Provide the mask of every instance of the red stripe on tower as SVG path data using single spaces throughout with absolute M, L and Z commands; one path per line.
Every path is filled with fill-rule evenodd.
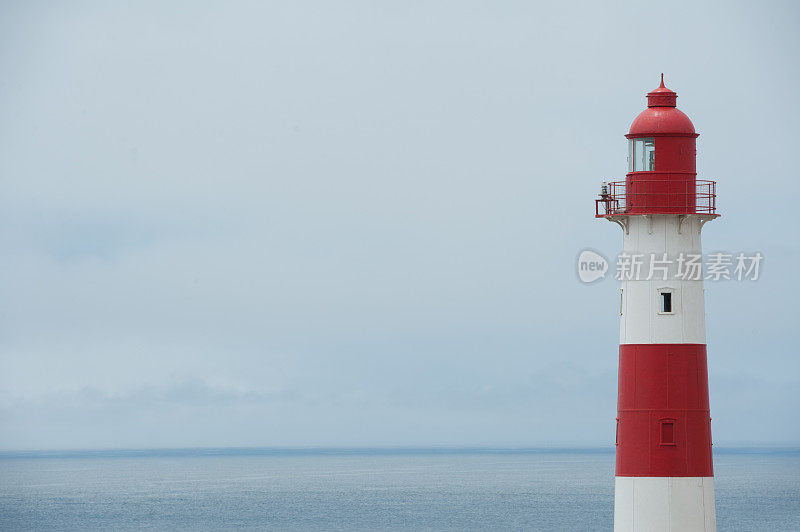
M 713 477 L 706 353 L 706 346 L 701 344 L 629 344 L 620 346 L 619 365 L 618 420 L 616 466 L 616 476 L 701 477 Z

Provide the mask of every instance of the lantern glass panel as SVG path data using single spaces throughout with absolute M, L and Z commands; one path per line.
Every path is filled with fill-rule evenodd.
M 655 150 L 654 139 L 644 139 L 644 171 L 655 171 Z
M 634 167 L 634 143 L 635 143 L 634 139 L 630 139 L 628 145 L 628 155 L 627 159 L 628 165 L 628 172 L 632 172 Z
M 651 171 L 655 170 L 655 143 L 653 138 L 638 138 L 636 139 L 631 139 L 629 149 L 629 155 L 632 159 L 632 169 L 629 171 Z

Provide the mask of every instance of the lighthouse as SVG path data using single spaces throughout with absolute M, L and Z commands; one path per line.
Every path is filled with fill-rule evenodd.
M 647 94 L 647 108 L 635 118 L 628 133 L 628 170 L 625 180 L 602 184 L 595 215 L 618 224 L 623 233 L 623 251 L 618 262 L 620 331 L 616 451 L 614 525 L 615 531 L 714 531 L 716 527 L 702 269 L 701 231 L 705 223 L 716 218 L 716 182 L 696 179 L 696 131 L 690 119 L 676 107 L 677 93 L 665 87 L 662 73 L 660 86 Z

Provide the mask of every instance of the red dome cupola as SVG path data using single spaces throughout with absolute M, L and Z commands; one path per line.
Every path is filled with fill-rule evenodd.
M 630 138 L 650 135 L 657 136 L 665 135 L 676 136 L 688 136 L 696 138 L 698 136 L 690 119 L 681 111 L 676 108 L 677 93 L 665 87 L 662 74 L 661 83 L 659 87 L 647 94 L 648 108 L 641 112 L 634 121 L 626 138 Z

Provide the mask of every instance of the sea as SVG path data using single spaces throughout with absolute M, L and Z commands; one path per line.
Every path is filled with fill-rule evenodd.
M 403 449 L 185 449 L 0 453 L 0 530 L 523 530 L 562 531 L 607 530 L 612 529 L 614 449 Z M 800 449 L 715 449 L 716 512 L 719 530 L 800 531 Z

